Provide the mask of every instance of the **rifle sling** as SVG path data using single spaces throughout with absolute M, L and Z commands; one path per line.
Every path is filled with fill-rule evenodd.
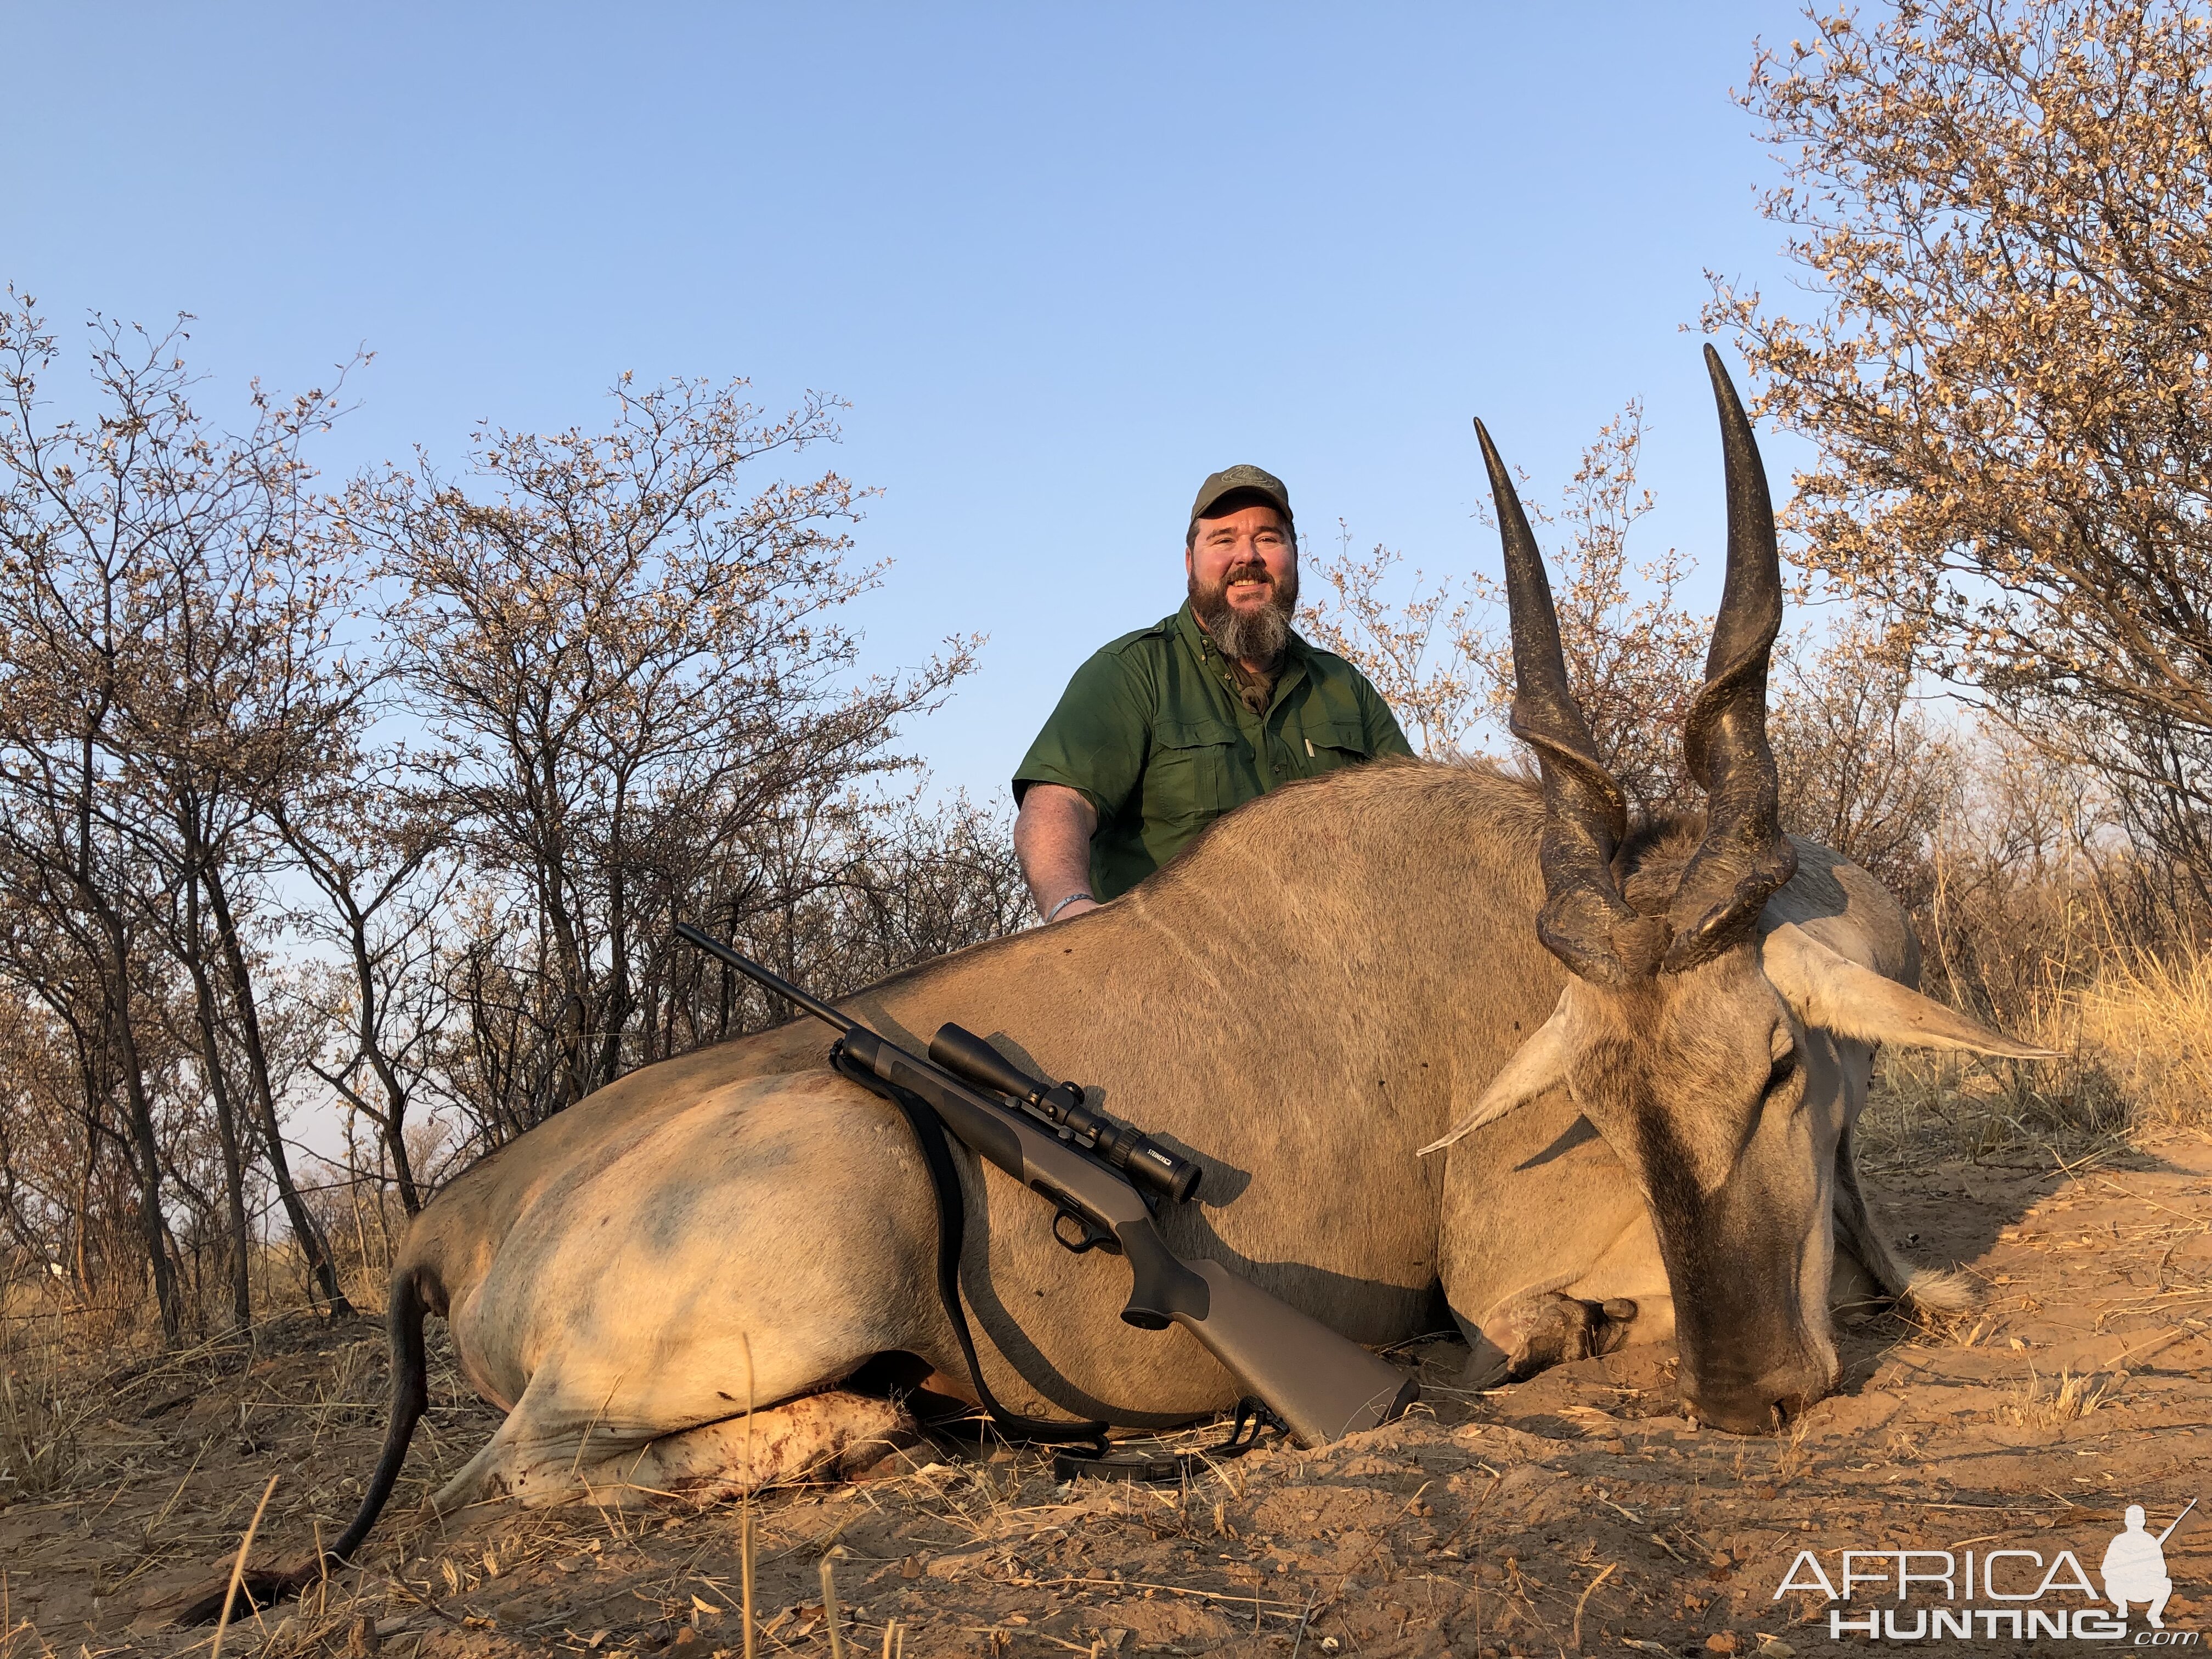
M 1204 1474 L 1212 1464 L 1241 1457 L 1262 1445 L 1261 1433 L 1272 1430 L 1279 1437 L 1288 1438 L 1288 1430 L 1279 1417 L 1256 1397 L 1248 1396 L 1240 1401 L 1227 1439 L 1212 1447 L 1151 1457 L 1135 1454 L 1099 1456 L 1061 1450 L 1054 1456 L 1054 1480 L 1064 1481 L 1081 1478 L 1133 1482 L 1168 1482 L 1185 1480 Z
M 948 1134 L 939 1115 L 926 1100 L 860 1067 L 839 1050 L 833 1050 L 832 1066 L 842 1075 L 895 1103 L 905 1117 L 921 1148 L 930 1175 L 938 1214 L 937 1283 L 940 1299 L 968 1369 L 979 1402 L 994 1426 L 1010 1441 L 1055 1444 L 1081 1443 L 1091 1447 L 1091 1461 L 1104 1458 L 1108 1425 L 1093 1421 L 1040 1421 L 1010 1412 L 994 1395 L 981 1367 L 961 1297 L 958 1277 L 964 1242 L 965 1200 L 958 1169 L 948 1146 Z

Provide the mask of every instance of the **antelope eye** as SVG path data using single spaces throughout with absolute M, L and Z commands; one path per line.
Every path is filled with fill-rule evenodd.
M 1800 1063 L 1797 1054 L 1794 1050 L 1773 1061 L 1765 1090 L 1771 1093 L 1786 1085 L 1797 1072 Z

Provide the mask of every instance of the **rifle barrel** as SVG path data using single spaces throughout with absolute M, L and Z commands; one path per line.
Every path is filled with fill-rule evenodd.
M 672 931 L 682 939 L 706 951 L 816 1018 L 848 1035 L 859 1029 L 859 1023 L 689 923 L 677 922 Z
M 2159 1536 L 2157 1541 L 2161 1546 L 2180 1523 L 2181 1520 L 2196 1506 L 2197 1500 L 2192 1498 L 2185 1508 Z

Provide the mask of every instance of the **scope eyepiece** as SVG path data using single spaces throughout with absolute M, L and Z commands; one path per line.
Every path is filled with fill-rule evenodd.
M 1176 1202 L 1185 1201 L 1195 1193 L 1203 1172 L 1202 1166 L 1176 1154 L 1140 1133 L 1129 1130 L 1127 1138 L 1133 1142 L 1113 1160 L 1139 1185 L 1146 1186 Z

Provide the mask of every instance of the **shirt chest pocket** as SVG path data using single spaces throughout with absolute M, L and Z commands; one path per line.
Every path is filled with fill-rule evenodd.
M 1234 785 L 1236 772 L 1243 750 L 1243 738 L 1233 726 L 1216 720 L 1177 721 L 1163 720 L 1154 725 L 1144 788 L 1146 819 L 1170 823 L 1201 823 L 1240 804 L 1242 796 Z
M 1372 747 L 1358 721 L 1323 716 L 1308 718 L 1304 726 L 1305 756 L 1302 761 L 1310 775 L 1364 762 L 1372 757 Z

